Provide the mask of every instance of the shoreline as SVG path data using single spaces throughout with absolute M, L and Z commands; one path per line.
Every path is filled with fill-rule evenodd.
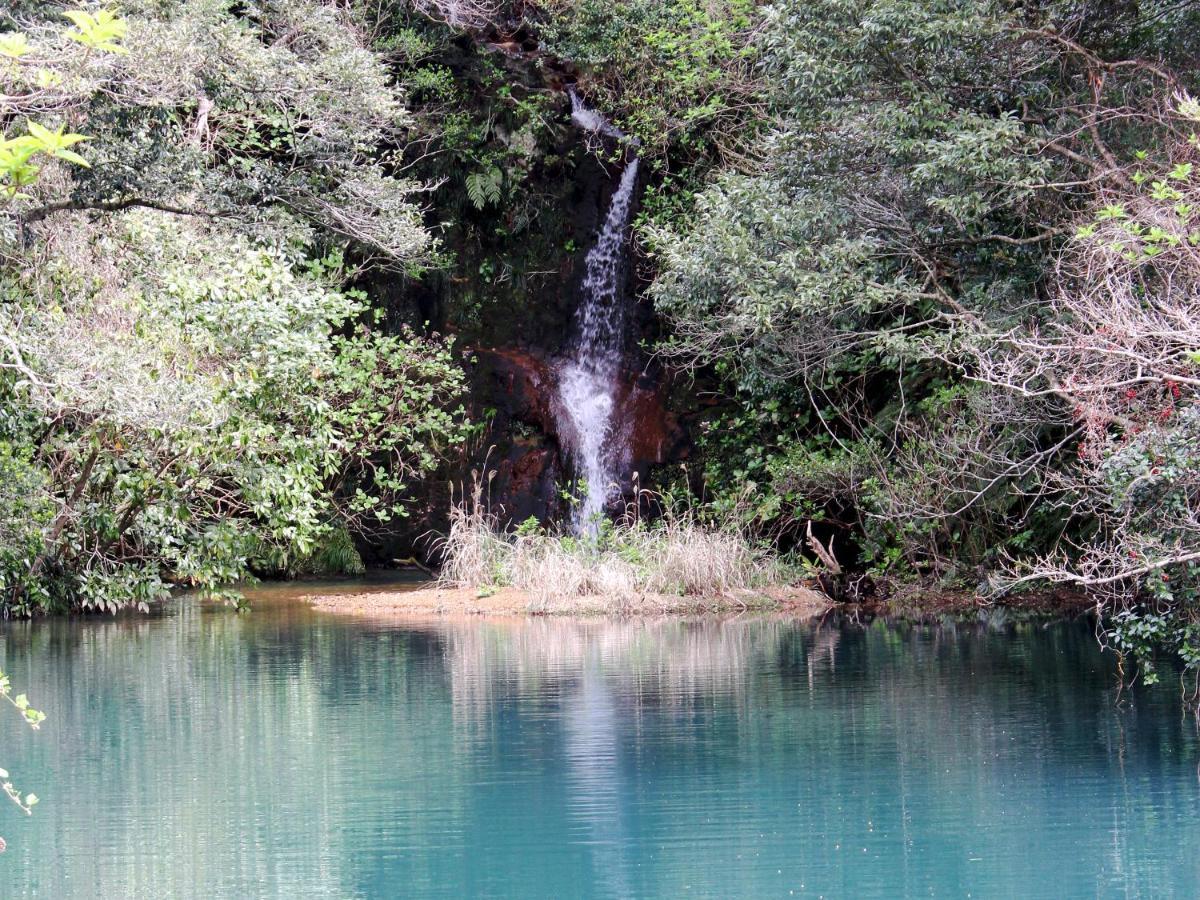
M 599 595 L 570 597 L 548 603 L 538 601 L 531 593 L 514 588 L 463 588 L 430 586 L 407 590 L 308 595 L 305 599 L 314 610 L 333 614 L 376 617 L 453 616 L 503 617 L 526 616 L 605 617 L 612 618 L 724 614 L 754 611 L 792 614 L 799 618 L 812 618 L 827 612 L 835 606 L 825 595 L 803 586 L 746 591 L 712 597 L 646 594 L 635 597 Z
M 843 609 L 865 616 L 919 624 L 949 619 L 961 619 L 1001 611 L 1019 618 L 1049 619 L 1071 619 L 1096 611 L 1095 600 L 1080 592 L 1065 588 L 1028 592 L 990 599 L 973 591 L 926 588 L 918 584 L 905 586 L 886 597 L 844 604 Z
M 381 618 L 409 618 L 478 617 L 482 618 L 547 617 L 609 618 L 727 615 L 749 612 L 787 614 L 803 620 L 835 614 L 868 620 L 877 618 L 919 624 L 952 619 L 961 620 L 1000 611 L 1022 618 L 1071 619 L 1094 611 L 1095 603 L 1085 595 L 1067 590 L 1035 592 L 991 600 L 972 592 L 906 586 L 883 598 L 838 603 L 817 590 L 801 585 L 709 596 L 643 594 L 638 596 L 590 595 L 563 598 L 550 602 L 537 599 L 532 593 L 515 588 L 445 587 L 432 582 L 416 583 L 410 588 L 305 593 L 301 600 L 313 609 L 328 614 Z

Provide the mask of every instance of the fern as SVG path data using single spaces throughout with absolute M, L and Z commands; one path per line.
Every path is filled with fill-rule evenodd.
M 340 575 L 357 576 L 365 573 L 365 567 L 349 533 L 345 528 L 335 528 L 303 559 L 298 562 L 302 574 L 321 575 Z
M 498 204 L 501 198 L 501 190 L 504 176 L 502 171 L 494 166 L 489 166 L 479 172 L 473 173 L 467 177 L 466 184 L 468 197 L 477 210 L 482 210 L 490 204 Z

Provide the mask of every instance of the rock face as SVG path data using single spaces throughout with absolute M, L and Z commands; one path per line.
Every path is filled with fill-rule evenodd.
M 548 363 L 535 351 L 513 348 L 487 348 L 470 351 L 474 369 L 474 386 L 482 389 L 481 394 L 504 403 L 496 412 L 505 414 L 509 419 L 537 428 L 549 434 L 552 430 L 552 407 L 554 376 Z
M 676 414 L 667 408 L 667 385 L 661 381 L 635 372 L 626 373 L 618 388 L 617 425 L 627 434 L 634 469 L 644 476 L 649 467 L 679 461 L 686 458 L 689 447 L 688 436 Z
M 501 347 L 473 350 L 473 395 L 491 402 L 490 414 L 486 469 L 497 472 L 491 484 L 492 505 L 506 517 L 517 522 L 533 516 L 546 521 L 562 513 L 558 490 L 571 466 L 563 448 L 570 443 L 559 432 L 559 423 L 565 420 L 557 411 L 555 363 L 533 350 Z M 687 435 L 677 416 L 667 408 L 667 385 L 660 376 L 622 370 L 616 374 L 613 392 L 616 402 L 615 428 L 623 432 L 629 449 L 628 470 L 636 472 L 644 485 L 649 468 L 684 459 L 690 446 Z
M 475 418 L 488 424 L 481 451 L 476 457 L 476 471 L 495 472 L 488 489 L 489 499 L 493 511 L 509 521 L 520 522 L 532 517 L 546 522 L 559 514 L 558 487 L 563 471 L 556 439 L 548 424 L 552 422 L 550 403 L 553 389 L 553 376 L 547 364 L 532 352 L 513 348 L 475 349 L 467 355 L 471 362 L 471 395 L 476 406 Z

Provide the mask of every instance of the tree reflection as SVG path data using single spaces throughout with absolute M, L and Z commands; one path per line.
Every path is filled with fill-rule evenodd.
M 667 895 L 697 888 L 718 895 L 773 894 L 788 888 L 847 895 L 868 881 L 906 892 L 1039 893 L 1047 866 L 1103 893 L 1113 886 L 1136 893 L 1171 893 L 1199 875 L 1189 847 L 1199 838 L 1195 727 L 1179 717 L 1173 689 L 1135 693 L 1117 706 L 1112 662 L 1099 652 L 1087 626 L 821 627 L 774 618 L 626 621 L 539 619 L 384 623 L 323 617 L 291 604 L 262 605 L 250 616 L 183 602 L 162 617 L 7 624 L 1 665 L 37 697 L 50 719 L 33 741 L 13 734 L 5 759 L 37 778 L 43 801 L 32 820 L 3 822 L 16 890 L 55 896 L 388 896 L 397 893 L 510 896 L 541 895 Z

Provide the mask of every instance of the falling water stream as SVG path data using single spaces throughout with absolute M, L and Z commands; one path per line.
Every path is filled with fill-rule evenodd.
M 593 531 L 628 462 L 628 452 L 616 426 L 616 397 L 624 347 L 626 317 L 620 289 L 624 268 L 628 227 L 638 175 L 638 157 L 631 152 L 595 244 L 587 255 L 580 303 L 575 314 L 574 333 L 565 362 L 560 366 L 558 390 L 560 425 L 579 477 L 586 483 L 586 496 L 576 509 L 574 523 L 577 532 Z M 598 113 L 585 106 L 576 93 L 571 91 L 573 122 L 586 130 L 626 142 L 626 136 Z

